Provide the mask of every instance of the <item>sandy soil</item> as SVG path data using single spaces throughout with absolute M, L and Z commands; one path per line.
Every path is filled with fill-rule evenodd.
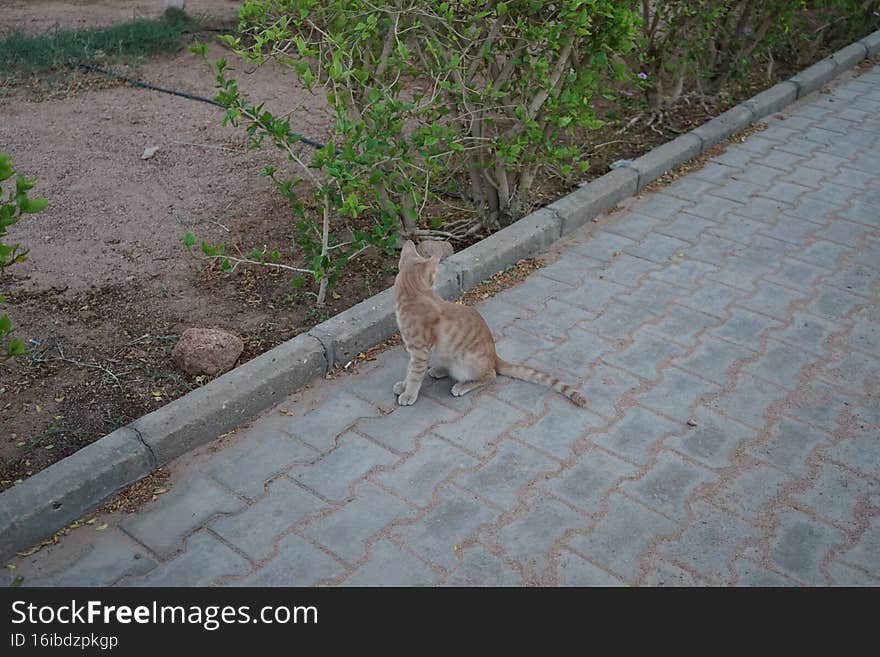
M 0 466 L 26 453 L 29 463 L 0 472 L 0 482 L 27 474 L 181 394 L 196 384 L 176 374 L 168 355 L 175 336 L 191 325 L 229 328 L 249 340 L 245 359 L 296 334 L 320 319 L 309 304 L 294 301 L 289 277 L 259 270 L 228 277 L 208 272 L 183 249 L 183 234 L 191 230 L 206 241 L 291 250 L 289 208 L 266 179 L 256 175 L 265 165 L 290 166 L 273 147 L 247 152 L 244 131 L 221 126 L 222 111 L 214 106 L 147 90 L 113 85 L 34 103 L 25 92 L 0 99 L 0 146 L 21 173 L 40 176 L 35 194 L 49 198 L 48 209 L 15 225 L 8 236 L 31 250 L 29 260 L 10 269 L 2 287 L 10 299 L 6 307 L 20 338 L 36 341 L 34 357 L 0 367 Z M 255 70 L 243 64 L 237 67 L 241 89 L 276 113 L 292 113 L 296 130 L 317 139 L 326 139 L 329 120 L 322 98 L 303 90 L 292 76 L 271 64 Z M 155 12 L 159 0 L 147 2 L 14 2 L 0 13 L 0 29 L 12 23 L 39 30 L 55 25 L 102 25 Z M 185 50 L 149 61 L 130 75 L 155 84 L 210 97 L 214 78 L 198 57 Z M 364 282 L 341 287 L 324 314 L 330 315 L 385 287 L 391 272 L 368 258 L 361 264 Z M 205 0 L 187 3 L 191 12 L 218 13 L 237 3 Z M 147 145 L 160 149 L 151 159 L 140 159 Z M 216 44 L 209 53 L 212 58 L 230 54 Z M 149 335 L 131 349 L 127 343 Z M 115 373 L 118 381 L 96 365 Z

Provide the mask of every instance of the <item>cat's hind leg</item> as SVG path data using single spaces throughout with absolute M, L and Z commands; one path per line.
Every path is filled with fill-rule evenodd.
M 440 366 L 436 366 L 429 369 L 428 372 L 429 376 L 435 379 L 439 379 L 448 377 L 450 373 L 448 369 L 444 367 Z
M 478 379 L 464 381 L 460 381 L 453 385 L 451 391 L 452 395 L 457 397 L 462 396 L 478 388 L 493 382 L 495 378 L 495 373 L 493 370 L 490 374 Z

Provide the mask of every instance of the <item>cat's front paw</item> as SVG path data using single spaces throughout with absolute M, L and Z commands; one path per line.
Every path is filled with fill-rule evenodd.
M 414 404 L 418 397 L 418 393 L 409 393 L 405 391 L 400 393 L 398 399 L 398 404 L 402 406 L 408 406 Z
M 406 387 L 405 381 L 399 381 L 394 384 L 393 389 L 394 394 L 400 394 L 404 392 Z

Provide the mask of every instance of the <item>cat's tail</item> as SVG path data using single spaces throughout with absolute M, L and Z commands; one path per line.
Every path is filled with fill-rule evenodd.
M 587 400 L 571 386 L 548 374 L 526 366 L 510 363 L 496 356 L 496 363 L 495 368 L 497 373 L 502 375 L 546 386 L 568 397 L 572 402 L 581 407 L 587 407 Z

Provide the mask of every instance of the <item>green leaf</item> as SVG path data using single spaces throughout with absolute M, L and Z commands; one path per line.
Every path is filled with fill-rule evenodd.
M 184 239 L 184 243 L 187 250 L 191 250 L 196 242 L 196 238 L 193 232 L 187 232 Z
M 23 214 L 31 214 L 40 212 L 48 206 L 48 200 L 42 197 L 37 199 L 24 198 L 19 201 L 19 205 L 20 209 Z
M 11 321 L 8 315 L 4 314 L 5 315 L 0 316 L 0 335 L 5 335 L 11 332 L 12 328 Z
M 17 338 L 11 340 L 7 348 L 7 355 L 11 357 L 23 355 L 27 352 L 23 341 Z

